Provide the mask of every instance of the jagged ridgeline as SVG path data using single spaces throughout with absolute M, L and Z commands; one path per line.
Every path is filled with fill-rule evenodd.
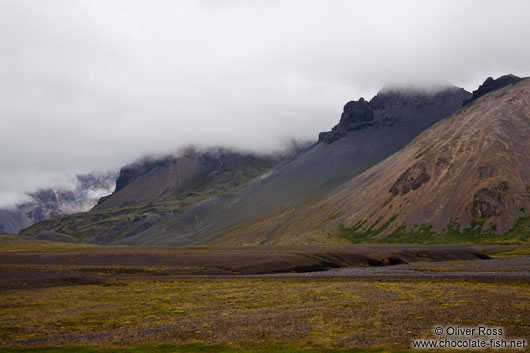
M 85 241 L 106 244 L 229 244 L 237 245 L 367 242 L 527 241 L 526 214 L 530 208 L 529 155 L 529 80 L 507 75 L 496 80 L 488 79 L 473 94 L 454 86 L 425 89 L 385 88 L 369 101 L 363 99 L 346 103 L 338 124 L 331 131 L 321 133 L 317 142 L 284 158 L 238 154 L 224 150 L 206 154 L 191 150 L 178 157 L 143 161 L 123 168 L 118 179 L 116 191 L 88 213 L 40 223 L 25 230 L 24 234 L 39 236 L 52 233 Z

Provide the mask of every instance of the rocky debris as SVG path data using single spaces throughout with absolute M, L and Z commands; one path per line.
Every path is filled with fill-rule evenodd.
M 344 228 L 352 228 L 354 234 L 368 234 L 370 240 L 380 240 L 392 235 L 389 241 L 411 239 L 412 234 L 425 237 L 452 236 L 453 231 L 464 239 L 470 234 L 482 233 L 492 239 L 495 234 L 502 234 L 515 241 L 524 241 L 530 198 L 529 186 L 530 164 L 530 78 L 524 78 L 513 84 L 509 84 L 500 90 L 487 94 L 432 126 L 421 134 L 404 148 L 348 182 L 326 201 L 340 217 L 334 224 L 343 221 Z M 484 92 L 491 87 L 491 79 L 478 91 Z M 507 76 L 508 80 L 518 81 L 512 77 Z M 361 238 L 352 236 L 353 241 Z M 377 120 L 377 109 L 374 113 Z
M 420 187 L 425 183 L 429 181 L 431 177 L 427 172 L 425 166 L 423 162 L 419 162 L 414 165 L 408 169 L 398 178 L 389 191 L 393 197 L 399 194 L 404 195 L 412 190 L 416 190 Z
M 464 106 L 468 104 L 482 96 L 488 93 L 499 89 L 511 84 L 514 84 L 522 80 L 522 78 L 509 74 L 508 75 L 504 75 L 496 79 L 491 78 L 493 77 L 488 77 L 484 82 L 477 90 L 473 91 L 471 98 L 462 102 Z

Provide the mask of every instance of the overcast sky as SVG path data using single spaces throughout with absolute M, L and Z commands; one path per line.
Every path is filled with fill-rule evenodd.
M 279 149 L 288 139 L 316 139 L 318 132 L 328 130 L 338 121 L 344 102 L 361 97 L 371 98 L 383 84 L 428 85 L 443 82 L 473 90 L 487 77 L 511 73 L 521 76 L 530 75 L 530 1 L 425 1 L 331 1 L 265 1 L 194 1 L 0 0 L 0 205 L 12 204 L 21 193 L 61 180 L 62 175 L 117 168 L 143 155 L 169 152 L 191 143 L 207 146 L 219 144 L 260 151 Z

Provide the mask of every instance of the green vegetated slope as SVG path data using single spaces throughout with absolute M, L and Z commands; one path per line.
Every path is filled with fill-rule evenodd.
M 383 223 L 379 220 L 374 223 L 368 228 L 364 230 L 359 229 L 365 224 L 363 222 L 359 222 L 352 227 L 348 228 L 341 224 L 336 229 L 335 234 L 344 239 L 352 243 L 403 243 L 436 244 L 466 243 L 471 244 L 530 244 L 530 217 L 525 217 L 519 218 L 515 226 L 510 230 L 503 234 L 497 234 L 494 228 L 483 229 L 487 219 L 485 218 L 473 220 L 469 227 L 462 229 L 457 223 L 450 224 L 440 232 L 436 232 L 432 230 L 432 226 L 412 226 L 410 230 L 407 230 L 406 226 L 401 226 L 385 237 L 379 236 L 385 231 L 396 218 L 395 214 L 387 221 Z

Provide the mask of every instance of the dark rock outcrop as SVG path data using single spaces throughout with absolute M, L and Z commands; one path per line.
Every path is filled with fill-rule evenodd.
M 347 126 L 365 122 L 370 121 L 374 119 L 373 113 L 373 109 L 369 102 L 365 101 L 362 97 L 357 101 L 351 101 L 346 104 L 341 115 L 340 123 Z
M 497 217 L 503 215 L 505 194 L 509 189 L 508 181 L 503 181 L 490 188 L 483 188 L 475 193 L 471 209 L 472 216 L 476 218 L 484 218 Z
M 394 196 L 399 194 L 404 195 L 408 193 L 413 190 L 416 190 L 420 187 L 425 183 L 429 181 L 431 177 L 427 172 L 424 164 L 420 162 L 416 164 L 408 169 L 398 178 L 389 191 Z
M 486 94 L 504 87 L 508 85 L 516 83 L 522 80 L 522 78 L 509 74 L 508 75 L 504 75 L 496 79 L 491 78 L 493 77 L 488 77 L 484 82 L 477 90 L 473 91 L 472 96 L 469 100 L 464 100 L 462 105 L 466 105 Z
M 331 144 L 354 131 L 364 131 L 399 125 L 406 125 L 409 117 L 425 115 L 425 125 L 429 125 L 429 119 L 433 123 L 452 112 L 460 107 L 460 102 L 471 95 L 464 90 L 453 87 L 448 87 L 435 92 L 431 92 L 414 89 L 385 89 L 381 91 L 368 102 L 362 98 L 357 101 L 350 101 L 344 106 L 339 123 L 328 132 L 320 132 L 319 141 L 327 144 Z M 454 100 L 458 100 L 457 105 L 453 107 Z
M 365 101 L 362 97 L 357 101 L 350 101 L 344 106 L 340 121 L 330 132 L 321 132 L 319 135 L 319 140 L 329 144 L 346 135 L 348 131 L 359 130 L 373 125 L 371 123 L 374 119 L 374 111 L 371 102 Z

